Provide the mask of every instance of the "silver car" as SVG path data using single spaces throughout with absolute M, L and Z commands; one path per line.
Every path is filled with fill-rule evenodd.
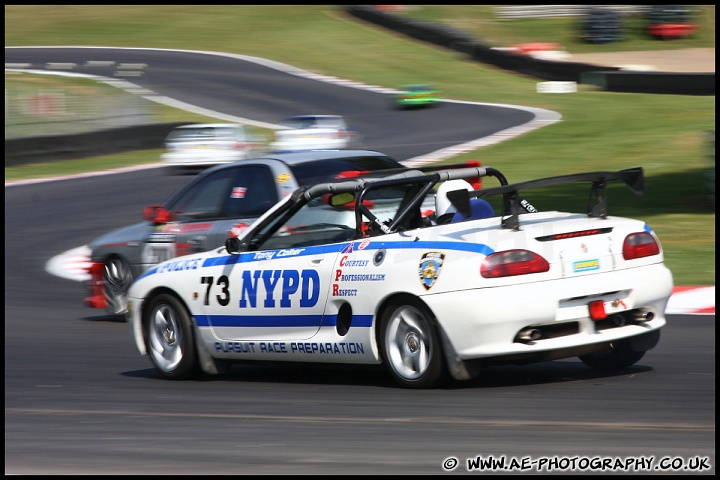
M 164 151 L 161 156 L 161 160 L 173 169 L 181 171 L 185 169 L 201 169 L 216 165 L 259 156 L 267 150 L 267 146 L 245 126 L 240 124 L 220 123 L 213 124 L 197 124 L 183 125 L 175 128 L 169 133 L 164 143 Z
M 90 243 L 91 257 L 88 269 L 91 279 L 87 282 L 91 293 L 85 300 L 86 306 L 105 309 L 111 314 L 124 314 L 127 310 L 127 292 L 134 279 L 148 269 L 164 261 L 178 256 L 205 251 L 223 245 L 230 230 L 240 231 L 284 197 L 292 193 L 298 187 L 379 170 L 407 170 L 399 162 L 379 152 L 363 150 L 344 150 L 340 151 L 318 151 L 271 155 L 213 167 L 199 174 L 161 205 L 144 207 L 144 222 L 117 229 L 101 236 Z
M 286 118 L 283 122 L 284 129 L 275 131 L 275 140 L 270 145 L 270 150 L 279 153 L 283 153 L 316 150 L 331 150 L 364 148 L 362 136 L 356 131 L 349 128 L 343 116 L 337 115 L 300 115 Z

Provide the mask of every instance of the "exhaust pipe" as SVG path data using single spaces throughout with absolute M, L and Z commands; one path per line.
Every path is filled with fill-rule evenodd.
M 518 338 L 520 341 L 527 342 L 534 341 L 540 339 L 542 336 L 541 330 L 532 328 L 528 328 L 523 330 L 518 333 Z
M 638 314 L 635 319 L 639 322 L 644 322 L 651 321 L 654 319 L 654 315 L 655 316 L 653 312 L 638 312 Z

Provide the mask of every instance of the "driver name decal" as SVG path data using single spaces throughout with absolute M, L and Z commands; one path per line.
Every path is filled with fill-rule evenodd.
M 291 248 L 289 249 L 283 249 L 274 251 L 270 251 L 256 252 L 254 255 L 253 260 L 269 260 L 275 258 L 289 257 L 299 255 L 306 249 L 302 248 Z

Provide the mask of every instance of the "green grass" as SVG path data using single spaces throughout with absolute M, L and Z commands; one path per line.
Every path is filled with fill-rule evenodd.
M 537 80 L 473 62 L 464 55 L 419 42 L 352 18 L 340 6 L 267 6 L 247 5 L 225 6 L 88 6 L 6 5 L 5 46 L 55 46 L 71 45 L 168 48 L 227 52 L 267 58 L 315 72 L 387 87 L 413 83 L 437 84 L 447 98 L 481 102 L 524 105 L 558 111 L 564 120 L 515 139 L 452 158 L 452 162 L 475 158 L 502 171 L 512 182 L 590 170 L 616 170 L 638 166 L 645 169 L 647 195 L 638 198 L 611 191 L 610 213 L 644 219 L 657 231 L 664 245 L 666 260 L 678 285 L 715 285 L 715 207 L 708 200 L 708 171 L 715 166 L 708 154 L 707 132 L 715 130 L 715 97 L 610 93 L 582 85 L 572 94 L 536 94 Z M 404 14 L 443 23 L 468 31 L 488 45 L 503 46 L 536 41 L 561 43 L 570 53 L 714 47 L 714 6 L 702 6 L 700 33 L 691 39 L 664 42 L 645 37 L 635 28 L 627 40 L 618 44 L 586 45 L 576 37 L 576 19 L 497 20 L 491 6 L 420 6 Z M 6 168 L 6 179 L 55 174 L 50 169 L 102 168 L 157 161 L 159 152 L 151 151 L 50 165 Z M 185 112 L 161 107 L 161 121 L 205 121 Z

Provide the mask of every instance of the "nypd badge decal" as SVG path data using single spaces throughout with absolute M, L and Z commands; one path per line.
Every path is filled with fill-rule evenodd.
M 429 290 L 435 283 L 440 273 L 444 261 L 445 255 L 439 252 L 426 252 L 422 257 L 419 264 L 419 276 L 422 283 L 426 290 Z

